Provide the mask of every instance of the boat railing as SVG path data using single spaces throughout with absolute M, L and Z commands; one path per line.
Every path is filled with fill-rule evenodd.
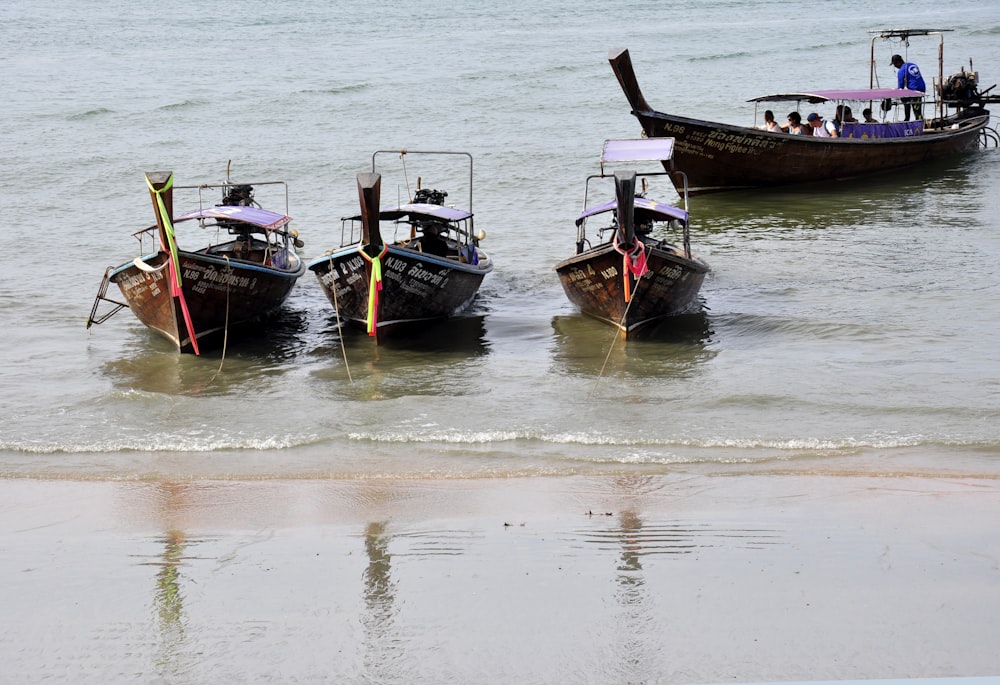
M 470 153 L 461 151 L 411 150 L 404 148 L 391 150 L 377 150 L 372 155 L 372 173 L 377 172 L 377 157 L 389 154 L 397 155 L 402 160 L 404 180 L 409 194 L 409 180 L 406 168 L 406 155 L 414 155 L 462 156 L 468 158 L 468 202 L 466 208 L 468 212 L 473 213 L 473 158 Z M 474 235 L 473 219 L 469 218 L 469 234 Z M 418 176 L 417 186 L 419 189 L 420 181 Z
M 940 85 L 944 83 L 943 68 L 944 59 L 943 34 L 951 29 L 889 29 L 872 31 L 870 65 L 870 77 L 869 88 L 876 88 L 878 83 L 877 64 L 875 53 L 875 41 L 899 41 L 908 47 L 910 38 L 916 36 L 938 36 L 938 70 L 936 81 L 933 85 L 933 91 L 937 94 Z M 941 98 L 935 96 L 932 100 L 932 106 L 938 118 L 944 118 L 944 104 Z M 932 77 L 932 82 L 936 80 Z
M 588 176 L 586 180 L 583 207 L 585 213 L 588 207 L 590 182 L 596 179 L 613 178 L 613 172 L 605 170 L 605 165 L 640 162 L 660 162 L 664 169 L 655 171 L 635 171 L 637 178 L 643 179 L 643 194 L 646 190 L 645 177 L 668 176 L 671 180 L 680 197 L 682 208 L 688 212 L 688 180 L 686 174 L 673 168 L 674 139 L 670 137 L 658 137 L 656 138 L 624 139 L 609 139 L 604 141 L 600 159 L 600 173 Z M 578 225 L 577 246 L 578 252 L 586 242 L 586 220 Z M 689 221 L 684 221 L 683 226 L 683 239 L 686 257 L 690 257 Z
M 472 217 L 461 221 L 438 224 L 446 231 L 447 236 L 453 238 L 460 248 L 477 243 L 481 238 L 472 233 Z M 393 238 L 392 242 L 405 247 L 410 241 L 418 240 L 423 234 L 423 222 L 419 220 L 413 221 L 402 219 L 392 220 L 394 228 Z M 355 216 L 341 218 L 341 231 L 340 246 L 345 247 L 358 244 L 362 241 L 362 224 L 360 218 Z
M 282 186 L 284 198 L 284 214 L 289 216 L 289 194 L 287 182 L 283 181 L 247 181 L 233 182 L 227 181 L 194 185 L 173 185 L 174 190 L 192 190 L 197 191 L 199 209 L 203 209 L 207 206 L 216 206 L 219 201 L 206 198 L 204 192 L 211 190 L 220 191 L 222 199 L 233 189 L 243 186 L 249 186 L 255 189 L 264 186 Z M 260 207 L 259 203 L 253 200 L 252 205 Z
M 643 183 L 641 195 L 645 196 L 647 192 L 645 177 L 666 176 L 670 178 L 675 187 L 679 186 L 682 190 L 678 192 L 681 200 L 681 207 L 688 212 L 688 179 L 686 174 L 677 170 L 665 171 L 636 172 L 637 179 L 643 179 Z M 591 181 L 597 179 L 613 179 L 615 175 L 604 172 L 587 176 L 583 211 L 586 212 L 588 205 L 589 186 Z M 685 256 L 691 259 L 690 238 L 690 221 L 683 221 L 681 227 Z M 587 220 L 585 219 L 578 224 L 577 245 L 578 253 L 582 251 L 583 245 L 589 243 L 586 236 L 586 228 Z M 597 231 L 599 238 L 608 231 L 617 229 L 617 218 L 614 225 L 603 227 Z M 679 182 L 675 181 L 675 177 Z

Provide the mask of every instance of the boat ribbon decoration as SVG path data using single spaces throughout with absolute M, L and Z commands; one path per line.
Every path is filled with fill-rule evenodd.
M 613 241 L 614 249 L 623 255 L 623 270 L 624 302 L 630 302 L 632 296 L 630 275 L 634 276 L 637 282 L 648 270 L 648 266 L 644 244 L 637 239 L 630 249 L 621 248 L 618 234 L 616 230 Z
M 196 336 L 190 314 L 182 288 L 182 282 L 180 270 L 178 252 L 174 235 L 173 225 L 163 199 L 163 194 L 173 187 L 173 175 L 171 174 L 162 189 L 156 190 L 147 175 L 146 183 L 156 199 L 156 209 L 160 219 L 167 245 L 161 246 L 168 251 L 169 277 L 171 296 L 178 298 L 193 351 L 196 355 L 200 355 Z
M 378 317 L 379 294 L 382 289 L 382 268 L 381 259 L 388 251 L 388 245 L 384 244 L 381 252 L 376 257 L 371 257 L 363 250 L 364 246 L 359 243 L 357 250 L 372 266 L 368 292 L 367 332 L 370 337 L 376 336 Z

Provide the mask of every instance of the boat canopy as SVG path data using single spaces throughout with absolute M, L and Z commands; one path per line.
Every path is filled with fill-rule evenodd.
M 289 216 L 255 207 L 249 206 L 236 206 L 222 205 L 190 212 L 174 219 L 174 223 L 194 219 L 212 219 L 245 223 L 266 230 L 276 230 L 286 225 L 292 220 Z
M 411 220 L 426 220 L 430 219 L 449 222 L 456 222 L 471 218 L 473 214 L 466 210 L 448 206 L 426 203 L 409 203 L 380 209 L 379 220 L 398 220 L 406 216 Z M 361 221 L 360 214 L 345 218 L 349 220 Z
M 648 217 L 653 221 L 660 221 L 679 220 L 687 224 L 689 216 L 688 212 L 675 206 L 658 202 L 649 198 L 636 197 L 634 205 L 637 219 Z M 581 225 L 585 219 L 591 216 L 611 211 L 617 208 L 617 199 L 586 209 L 576 220 L 576 226 Z
M 605 140 L 602 151 L 601 163 L 610 162 L 654 161 L 662 161 L 669 160 L 673 157 L 674 139 L 669 137 L 659 137 L 655 138 L 629 139 L 626 140 L 616 139 Z
M 906 89 L 895 89 L 882 88 L 878 89 L 836 90 L 820 90 L 807 92 L 787 93 L 761 96 L 747 101 L 756 103 L 767 102 L 800 101 L 805 100 L 813 104 L 834 101 L 846 100 L 853 101 L 871 101 L 901 98 L 921 98 L 926 96 L 924 92 Z

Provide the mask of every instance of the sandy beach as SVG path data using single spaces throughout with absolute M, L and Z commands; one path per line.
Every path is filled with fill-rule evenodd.
M 4 607 L 0 682 L 167 682 L 688 683 L 975 676 L 1000 674 L 1000 537 L 997 533 L 1000 481 L 986 476 L 767 475 L 651 475 L 469 480 L 301 480 L 133 482 L 9 479 L 0 481 L 0 606 Z

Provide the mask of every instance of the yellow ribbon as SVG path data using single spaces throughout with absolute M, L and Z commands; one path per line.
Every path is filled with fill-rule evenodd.
M 176 286 L 179 288 L 182 282 L 179 266 L 179 261 L 172 223 L 163 198 L 163 193 L 172 188 L 174 178 L 172 174 L 168 179 L 164 187 L 158 190 L 154 189 L 152 184 L 148 177 L 146 177 L 147 185 L 156 198 L 157 207 L 168 243 L 166 247 L 169 251 L 172 257 L 174 274 Z
M 384 244 L 381 253 L 375 257 L 369 257 L 364 250 L 362 245 L 359 244 L 357 248 L 360 254 L 368 261 L 372 264 L 369 286 L 368 301 L 368 308 L 366 324 L 367 332 L 369 336 L 376 336 L 377 326 L 379 297 L 378 294 L 382 288 L 382 271 L 381 258 L 388 252 L 388 245 Z

